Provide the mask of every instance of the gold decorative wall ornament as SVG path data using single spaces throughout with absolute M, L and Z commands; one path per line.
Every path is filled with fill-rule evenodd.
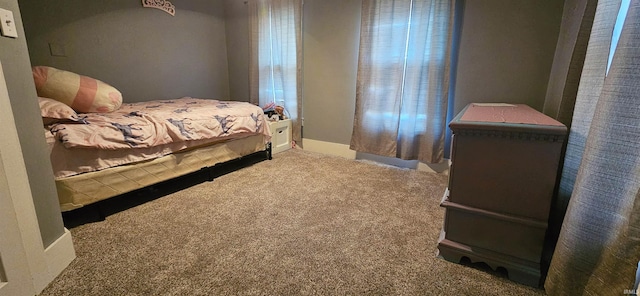
M 173 16 L 175 16 L 175 7 L 171 2 L 164 0 L 142 0 L 142 3 L 143 7 L 149 7 L 163 10 L 164 11 Z

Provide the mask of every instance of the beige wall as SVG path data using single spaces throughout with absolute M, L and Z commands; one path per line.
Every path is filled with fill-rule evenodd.
M 249 101 L 249 38 L 248 13 L 248 7 L 244 0 L 224 0 L 225 16 L 226 41 L 228 61 L 229 85 L 230 98 L 233 100 L 244 101 Z
M 319 0 L 306 0 L 304 6 L 303 24 L 304 28 L 304 81 L 303 105 L 304 127 L 304 138 L 336 143 L 349 144 L 351 137 L 355 108 L 356 81 L 360 26 L 361 1 Z
M 172 16 L 157 9 L 143 8 L 140 1 L 121 0 L 99 1 L 80 1 L 68 0 L 54 1 L 20 0 L 32 65 L 47 65 L 94 77 L 112 85 L 122 91 L 125 102 L 145 101 L 156 99 L 170 99 L 184 96 L 229 99 L 229 88 L 223 0 L 171 0 L 176 7 L 176 15 Z M 66 57 L 52 56 L 49 49 L 50 42 L 65 47 Z
M 454 103 L 454 114 L 458 113 L 465 106 L 472 102 L 503 102 L 527 104 L 536 109 L 542 111 L 562 15 L 563 1 L 487 0 L 483 1 L 466 1 L 460 41 Z
M 6 9 L 13 12 L 18 34 L 18 39 L 0 37 L 0 60 L 2 64 L 10 100 L 10 102 L 27 173 L 28 180 L 37 216 L 44 248 L 48 246 L 64 234 L 64 230 L 55 185 L 43 132 L 42 125 L 35 88 L 32 77 L 26 41 L 17 0 L 0 0 L 0 8 Z

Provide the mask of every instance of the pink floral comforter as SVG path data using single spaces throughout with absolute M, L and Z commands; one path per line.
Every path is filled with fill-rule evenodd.
M 79 116 L 83 118 L 82 123 L 59 124 L 52 126 L 50 130 L 56 139 L 64 144 L 68 148 L 95 148 L 113 150 L 119 149 L 146 148 L 166 144 L 194 140 L 235 138 L 255 134 L 263 134 L 270 138 L 270 134 L 261 108 L 247 102 L 223 101 L 185 97 L 174 100 L 164 100 L 135 103 L 123 104 L 121 108 L 111 113 L 84 113 Z

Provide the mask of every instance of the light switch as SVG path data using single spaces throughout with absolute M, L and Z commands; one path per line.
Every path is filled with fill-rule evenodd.
M 2 36 L 9 37 L 18 38 L 16 26 L 13 15 L 12 11 L 7 10 L 3 9 L 0 8 L 0 27 L 2 35 Z

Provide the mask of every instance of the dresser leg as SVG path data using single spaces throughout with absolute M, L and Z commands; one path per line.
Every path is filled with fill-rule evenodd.
M 461 260 L 463 256 L 456 252 L 450 250 L 446 248 L 440 248 L 439 246 L 438 251 L 438 255 L 447 261 L 455 263 L 460 263 Z
M 540 287 L 541 276 L 538 263 L 530 262 L 481 248 L 473 247 L 443 238 L 438 242 L 438 255 L 450 262 L 460 264 L 462 257 L 468 257 L 471 263 L 484 262 L 493 270 L 498 270 L 498 268 L 504 268 L 507 272 L 508 278 L 515 282 L 534 287 Z

